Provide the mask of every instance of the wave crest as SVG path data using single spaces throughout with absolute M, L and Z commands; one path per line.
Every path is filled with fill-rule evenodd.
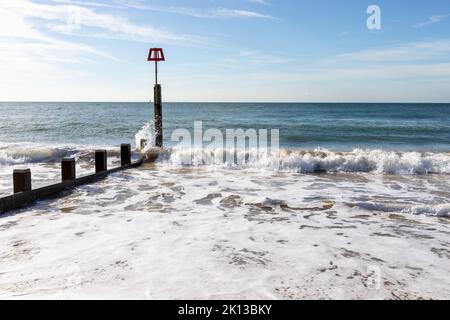
M 48 147 L 44 148 L 19 148 L 11 148 L 0 150 L 0 163 L 5 165 L 10 164 L 37 163 L 55 162 L 61 160 L 62 158 L 70 156 L 76 153 L 76 150 L 61 148 L 52 148 Z
M 311 173 L 326 172 L 330 173 L 345 172 L 367 172 L 383 174 L 400 174 L 404 175 L 419 174 L 450 174 L 450 153 L 401 152 L 378 150 L 369 150 L 357 149 L 351 152 L 338 152 L 320 149 L 312 151 L 285 149 L 280 150 L 279 154 L 265 151 L 247 150 L 207 149 L 199 150 L 174 148 L 161 153 L 157 161 L 161 165 L 204 167 L 202 166 L 237 169 L 259 169 L 280 172 Z M 241 161 L 226 161 L 226 159 L 241 159 Z
M 119 157 L 121 152 L 116 148 L 112 149 L 104 146 L 56 146 L 52 147 L 40 145 L 31 145 L 16 143 L 18 144 L 0 145 L 0 165 L 13 165 L 31 163 L 53 163 L 61 161 L 64 157 L 74 157 L 79 160 L 87 162 L 91 162 L 94 161 L 94 151 L 97 149 L 104 149 L 108 150 L 108 156 Z

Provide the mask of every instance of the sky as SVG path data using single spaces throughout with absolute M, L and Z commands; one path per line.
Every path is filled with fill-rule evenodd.
M 162 84 L 164 101 L 225 102 L 450 102 L 450 0 L 418 1 L 390 0 L 136 0 L 0 0 L 0 101 L 149 101 L 153 96 L 154 66 L 147 59 L 149 47 L 163 47 L 167 61 L 159 63 L 159 79 Z M 366 11 L 371 4 L 380 7 L 380 29 L 368 28 L 367 21 L 373 14 Z

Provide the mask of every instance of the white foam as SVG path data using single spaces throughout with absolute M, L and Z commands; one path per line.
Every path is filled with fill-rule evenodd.
M 79 145 L 60 145 L 50 146 L 42 144 L 25 143 L 0 143 L 0 196 L 9 195 L 12 191 L 12 174 L 14 169 L 27 168 L 32 171 L 32 180 L 33 188 L 42 187 L 60 181 L 60 161 L 65 157 L 74 157 L 77 161 L 77 175 L 80 176 L 93 172 L 94 158 L 94 150 L 99 149 L 106 149 L 108 152 L 108 166 L 113 167 L 117 165 L 116 163 L 120 154 L 119 147 Z
M 8 148 L 6 147 L 0 150 L 0 164 L 11 164 L 34 163 L 41 163 L 54 162 L 71 155 L 77 151 L 70 148 L 61 148 L 43 147 L 39 148 L 27 147 L 22 147 Z
M 410 213 L 416 215 L 425 215 L 443 217 L 450 217 L 450 204 L 439 204 L 437 205 L 418 205 L 412 206 L 403 210 L 404 213 Z
M 450 204 L 448 203 L 432 205 L 433 204 L 425 205 L 427 204 L 415 205 L 408 205 L 397 203 L 388 203 L 366 202 L 359 202 L 355 204 L 358 208 L 370 211 L 379 211 L 388 213 L 392 213 L 396 212 L 401 213 L 416 215 L 434 216 L 441 217 L 450 217 Z
M 183 166 L 192 166 L 196 167 L 205 166 L 224 168 L 243 169 L 252 168 L 280 172 L 306 173 L 327 172 L 331 173 L 340 172 L 369 172 L 383 174 L 446 174 L 450 174 L 450 154 L 444 153 L 399 152 L 379 150 L 367 150 L 357 149 L 351 152 L 337 152 L 319 149 L 312 151 L 292 150 L 284 149 L 278 154 L 265 151 L 247 150 L 202 149 L 202 150 L 174 148 L 161 155 L 157 162 L 162 165 Z M 232 159 L 235 153 L 241 159 L 247 159 L 239 164 L 224 161 L 220 159 Z
M 441 277 L 449 272 L 447 253 L 448 226 L 435 218 L 402 214 L 402 210 L 429 201 L 435 190 L 428 185 L 422 192 L 416 190 L 427 181 L 443 193 L 446 176 L 394 176 L 390 178 L 371 174 L 314 175 L 274 174 L 268 171 L 242 170 L 233 175 L 228 169 L 212 172 L 203 169 L 185 170 L 151 166 L 109 176 L 106 181 L 79 188 L 65 198 L 40 203 L 24 212 L 7 217 L 0 222 L 0 255 L 2 259 L 2 271 L 0 275 L 0 298 L 31 298 L 180 299 L 389 299 L 446 298 L 450 296 L 448 277 Z M 373 206 L 371 214 L 357 206 L 347 206 L 352 201 L 363 202 L 367 196 L 366 202 L 392 202 L 400 220 L 378 213 Z M 402 189 L 390 189 L 394 184 L 401 184 Z
M 98 149 L 104 149 L 108 151 L 109 155 L 117 156 L 119 153 L 119 146 L 93 145 L 53 145 L 23 142 L 25 143 L 14 143 L 8 144 L 4 143 L 0 145 L 0 165 L 12 165 L 34 163 L 49 163 L 58 162 L 65 157 L 72 157 L 91 160 L 94 151 Z
M 154 124 L 152 122 L 148 122 L 143 126 L 135 136 L 136 149 L 144 152 L 149 150 L 155 146 L 155 145 Z M 141 140 L 146 140 L 147 144 L 145 148 L 141 150 Z

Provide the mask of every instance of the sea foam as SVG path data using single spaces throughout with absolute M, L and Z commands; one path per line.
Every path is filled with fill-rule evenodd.
M 55 162 L 65 157 L 70 156 L 76 153 L 76 150 L 69 148 L 59 148 L 43 147 L 39 148 L 25 147 L 16 147 L 12 148 L 8 148 L 0 149 L 0 164 L 5 165 L 13 164 L 34 163 L 42 163 Z
M 175 148 L 166 151 L 158 158 L 158 163 L 162 165 L 227 168 L 234 169 L 259 169 L 279 172 L 312 173 L 326 172 L 330 173 L 345 172 L 368 172 L 382 174 L 450 174 L 450 153 L 399 152 L 380 150 L 370 150 L 356 149 L 351 152 L 338 152 L 320 149 L 310 151 L 283 149 L 278 154 L 265 151 L 247 150 L 205 149 L 200 150 Z M 241 162 L 231 161 L 225 159 L 241 159 Z
M 155 143 L 154 126 L 153 122 L 148 122 L 136 133 L 135 138 L 136 147 L 139 151 L 143 151 L 144 152 L 149 150 L 154 147 Z M 145 140 L 147 141 L 147 145 L 141 150 L 141 140 Z
M 94 161 L 94 151 L 97 149 L 106 149 L 109 156 L 118 157 L 120 154 L 118 147 L 87 145 L 57 145 L 53 146 L 25 143 L 14 143 L 12 144 L 6 144 L 0 145 L 0 165 L 6 166 L 11 165 L 46 163 L 53 163 L 61 161 L 65 157 L 74 157 L 78 160 L 90 162 Z

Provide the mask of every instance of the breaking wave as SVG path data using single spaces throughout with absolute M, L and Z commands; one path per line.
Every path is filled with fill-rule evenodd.
M 280 151 L 279 155 L 265 151 L 247 150 L 238 150 L 210 149 L 196 150 L 175 148 L 167 150 L 160 155 L 157 161 L 160 165 L 167 165 L 189 167 L 212 167 L 236 169 L 254 169 L 269 170 L 277 172 L 312 173 L 364 172 L 405 175 L 422 174 L 450 174 L 450 153 L 401 152 L 378 150 L 369 150 L 357 149 L 351 152 L 337 152 L 319 149 L 312 151 L 308 151 L 284 149 Z
M 51 147 L 39 145 L 15 144 L 5 145 L 0 145 L 0 165 L 14 165 L 30 163 L 52 163 L 61 161 L 64 157 L 74 157 L 79 160 L 90 162 L 94 160 L 94 154 L 95 146 L 61 146 Z M 120 153 L 117 148 L 113 149 L 100 147 L 108 150 L 108 155 L 118 157 Z
M 160 153 L 149 147 L 144 150 L 150 154 L 158 152 L 157 164 L 164 166 L 187 167 L 221 168 L 228 169 L 253 169 L 277 172 L 308 173 L 317 173 L 362 172 L 384 174 L 413 175 L 418 174 L 450 174 L 450 153 L 408 152 L 400 152 L 381 150 L 372 150 L 356 149 L 351 152 L 339 152 L 320 149 L 309 151 L 290 149 L 283 149 L 277 154 L 261 150 L 205 149 L 201 150 L 178 148 L 166 149 Z M 86 161 L 93 161 L 93 152 L 96 146 L 59 146 L 53 147 L 34 145 L 13 144 L 8 146 L 0 145 L 0 165 L 9 165 L 29 163 L 42 163 L 57 162 L 66 157 L 74 157 Z M 119 156 L 119 148 L 106 148 L 110 156 Z M 148 128 L 143 128 L 143 133 L 136 138 L 151 138 L 146 133 Z
M 21 148 L 20 147 L 16 148 L 0 149 L 0 164 L 13 164 L 32 163 L 36 163 L 55 162 L 61 160 L 62 158 L 70 156 L 76 153 L 76 150 L 71 149 L 42 147 L 43 148 L 33 148 L 25 147 Z

